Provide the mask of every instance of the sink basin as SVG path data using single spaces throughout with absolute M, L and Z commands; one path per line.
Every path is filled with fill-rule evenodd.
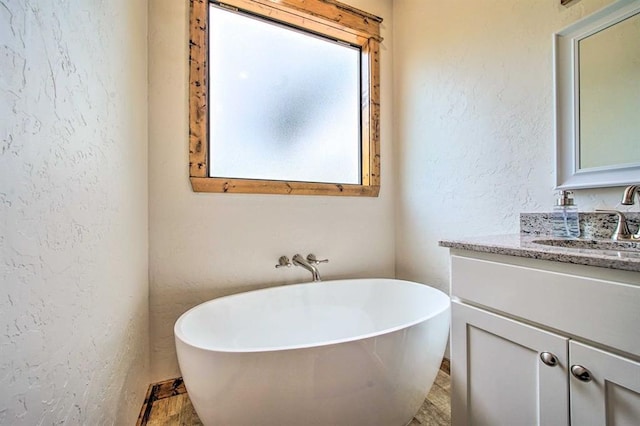
M 579 249 L 599 250 L 618 251 L 625 251 L 640 252 L 640 241 L 636 240 L 632 241 L 595 240 L 582 239 L 541 239 L 537 240 L 533 240 L 533 243 L 549 246 Z

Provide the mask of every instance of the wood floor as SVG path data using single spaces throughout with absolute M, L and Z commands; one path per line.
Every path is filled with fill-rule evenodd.
M 154 384 L 150 386 L 136 426 L 198 426 L 202 425 L 190 401 L 185 387 L 181 378 L 178 378 Z M 420 409 L 408 426 L 417 426 L 421 425 L 434 426 L 447 426 L 451 425 L 450 414 L 450 388 L 449 365 L 447 360 L 445 360 L 428 395 Z

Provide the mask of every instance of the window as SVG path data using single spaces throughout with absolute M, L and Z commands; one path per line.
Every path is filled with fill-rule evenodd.
M 323 195 L 378 196 L 380 184 L 379 127 L 379 18 L 333 0 L 228 0 L 224 3 L 204 0 L 192 0 L 190 26 L 190 175 L 194 191 L 209 192 Z

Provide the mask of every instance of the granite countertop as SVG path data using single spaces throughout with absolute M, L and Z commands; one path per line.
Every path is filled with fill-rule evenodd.
M 550 235 L 549 214 L 543 213 L 522 213 L 520 219 L 520 234 L 499 235 L 439 241 L 440 246 L 457 249 L 530 258 L 599 267 L 640 272 L 640 250 L 636 251 L 610 250 L 562 247 L 539 244 L 534 241 L 554 239 Z M 581 238 L 587 240 L 591 239 L 606 240 L 612 233 L 617 222 L 611 215 L 588 213 L 580 213 Z M 627 213 L 628 221 L 634 231 L 640 224 L 640 213 Z
M 535 236 L 519 234 L 480 237 L 474 237 L 456 240 L 444 240 L 439 242 L 440 246 L 458 249 L 531 258 L 600 267 L 640 272 L 640 252 L 630 251 L 598 250 L 569 248 L 536 244 L 534 240 L 551 239 L 543 234 Z

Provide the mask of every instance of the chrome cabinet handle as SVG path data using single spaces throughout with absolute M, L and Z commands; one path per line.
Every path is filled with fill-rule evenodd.
M 556 356 L 549 352 L 543 352 L 539 354 L 542 361 L 542 362 L 548 366 L 553 366 L 551 367 L 558 365 L 558 360 Z
M 573 365 L 570 370 L 571 370 L 572 375 L 579 380 L 584 382 L 588 382 L 592 381 L 592 376 L 589 370 L 584 367 L 580 365 Z
M 306 259 L 310 263 L 317 265 L 321 263 L 327 263 L 330 261 L 327 259 L 322 259 L 322 260 L 315 258 L 317 257 L 313 254 L 309 254 Z
M 278 259 L 278 264 L 274 266 L 276 267 L 274 268 L 291 267 L 292 267 L 292 264 L 287 256 L 282 256 Z

